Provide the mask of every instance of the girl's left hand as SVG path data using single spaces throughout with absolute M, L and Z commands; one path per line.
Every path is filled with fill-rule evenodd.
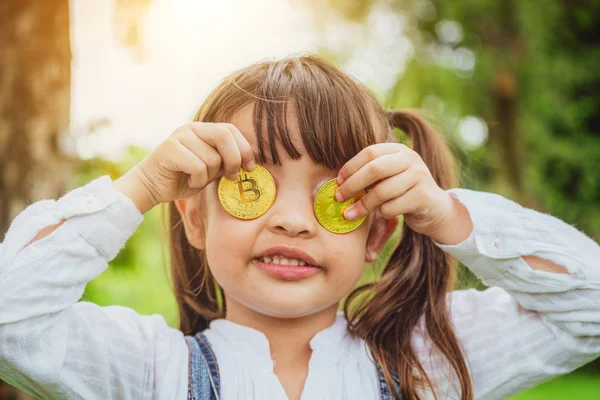
M 382 217 L 390 219 L 403 214 L 405 223 L 416 232 L 429 236 L 446 221 L 450 221 L 454 210 L 453 201 L 450 195 L 438 186 L 419 154 L 403 144 L 397 143 L 381 143 L 366 147 L 343 166 L 338 173 L 337 181 L 340 185 L 336 194 L 336 201 L 344 201 L 353 197 L 362 189 L 366 189 L 367 194 L 344 211 L 344 217 L 349 220 L 359 219 L 379 207 Z

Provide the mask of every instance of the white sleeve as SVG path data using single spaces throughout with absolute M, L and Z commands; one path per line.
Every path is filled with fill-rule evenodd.
M 461 189 L 452 189 L 448 192 L 461 201 L 469 211 L 474 227 L 470 236 L 458 245 L 435 244 L 464 264 L 489 287 L 485 292 L 472 289 L 455 291 L 448 296 L 453 324 L 467 356 L 474 388 L 474 397 L 478 399 L 503 399 L 548 380 L 552 377 L 572 371 L 600 356 L 600 246 L 577 229 L 555 217 L 526 208 L 497 194 Z M 535 255 L 563 266 L 568 270 L 568 274 L 535 270 L 520 256 Z
M 118 306 L 102 307 L 86 301 L 79 302 L 87 283 L 105 271 L 108 262 L 114 258 L 143 220 L 143 216 L 127 196 L 116 190 L 109 176 L 105 175 L 69 192 L 58 200 L 42 200 L 30 205 L 13 220 L 5 237 L 0 255 L 0 378 L 26 392 L 43 399 L 168 399 L 185 398 L 187 387 L 187 347 L 182 333 L 169 327 L 161 315 L 141 316 L 131 309 Z M 63 218 L 65 223 L 49 235 L 25 247 L 42 228 L 58 223 Z

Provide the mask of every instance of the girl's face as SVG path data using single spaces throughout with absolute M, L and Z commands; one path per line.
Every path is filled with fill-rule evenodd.
M 205 249 L 211 271 L 224 291 L 229 314 L 238 307 L 247 308 L 264 315 L 279 318 L 294 318 L 316 313 L 329 308 L 337 309 L 338 302 L 352 290 L 362 274 L 364 262 L 378 252 L 394 230 L 395 224 L 381 218 L 375 219 L 373 213 L 355 230 L 345 234 L 335 234 L 328 231 L 319 224 L 314 214 L 313 203 L 317 191 L 324 182 L 337 176 L 338 170 L 332 170 L 315 163 L 306 155 L 297 160 L 287 159 L 285 151 L 281 150 L 282 165 L 262 164 L 272 175 L 276 185 L 276 197 L 274 203 L 265 214 L 254 220 L 237 219 L 224 210 L 218 199 L 218 180 L 211 183 L 204 190 L 205 213 L 205 242 L 196 246 Z M 273 277 L 260 267 L 257 260 L 267 250 L 275 246 L 284 246 L 305 252 L 321 267 L 316 274 L 301 279 L 289 280 Z M 252 117 L 252 107 L 248 106 L 235 114 L 230 121 L 243 133 L 256 153 L 258 148 Z M 289 119 L 292 138 L 300 150 L 302 142 L 292 113 Z

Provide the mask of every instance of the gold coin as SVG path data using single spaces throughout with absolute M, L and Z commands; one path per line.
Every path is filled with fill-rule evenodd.
M 224 209 L 233 216 L 242 219 L 254 219 L 259 217 L 265 213 L 271 206 L 275 200 L 276 190 L 275 183 L 271 175 L 264 167 L 258 165 L 251 171 L 247 171 L 241 168 L 238 180 L 231 180 L 222 175 L 218 187 L 218 197 Z
M 318 191 L 314 201 L 314 207 L 315 215 L 320 224 L 326 229 L 334 233 L 347 233 L 359 227 L 367 216 L 365 216 L 353 221 L 348 221 L 343 217 L 343 213 L 346 208 L 357 201 L 366 194 L 363 190 L 352 198 L 341 203 L 335 200 L 334 196 L 338 187 L 337 180 L 334 178 L 322 184 Z

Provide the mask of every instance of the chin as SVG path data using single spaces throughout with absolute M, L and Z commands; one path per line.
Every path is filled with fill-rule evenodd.
M 297 318 L 313 314 L 321 310 L 326 307 L 313 295 L 309 297 L 305 296 L 292 296 L 288 295 L 274 296 L 270 296 L 266 299 L 262 299 L 261 304 L 255 305 L 259 308 L 257 311 L 270 316 L 280 318 Z
M 259 298 L 254 297 L 251 301 L 243 302 L 244 305 L 256 312 L 273 318 L 288 319 L 298 318 L 318 313 L 329 306 L 321 303 L 322 299 L 318 299 L 313 295 L 309 297 L 305 296 L 296 296 L 288 294 L 279 296 L 272 293 L 267 297 L 262 296 Z

